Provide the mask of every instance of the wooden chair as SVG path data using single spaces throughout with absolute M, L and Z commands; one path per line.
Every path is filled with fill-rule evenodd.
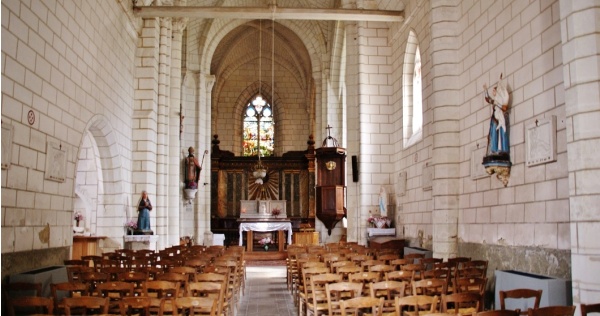
M 312 275 L 310 279 L 311 298 L 307 300 L 306 310 L 306 314 L 315 316 L 329 314 L 328 307 L 326 291 L 326 284 L 341 282 L 341 275 L 329 273 L 321 274 Z
M 522 308 L 519 308 L 520 312 L 520 315 L 528 315 L 528 308 L 532 308 L 536 309 L 539 308 L 541 298 L 542 294 L 542 290 L 524 289 L 512 289 L 514 290 L 499 291 L 499 295 L 500 307 L 501 310 L 506 310 L 506 303 L 507 299 L 519 300 L 522 301 Z
M 35 296 L 24 296 L 22 297 L 12 297 L 8 298 L 7 302 L 9 315 L 13 316 L 16 315 L 35 315 L 44 314 L 53 315 L 54 303 L 52 298 L 43 297 Z
M 340 301 L 341 316 L 352 315 L 356 316 L 361 315 L 358 311 L 362 309 L 366 309 L 370 310 L 369 315 L 376 316 L 382 316 L 383 303 L 384 299 L 382 298 L 362 297 L 350 298 L 352 299 L 344 300 Z
M 196 277 L 197 271 L 195 267 L 185 266 L 181 266 L 179 267 L 173 267 L 169 268 L 169 272 L 177 273 L 185 275 L 189 278 L 187 282 L 192 282 L 196 281 Z
M 419 263 L 414 263 L 416 264 L 411 264 L 403 265 L 401 269 L 403 271 L 408 271 L 413 273 L 412 276 L 412 280 L 419 280 L 424 278 L 424 275 L 425 267 L 423 264 Z
M 117 276 L 117 280 L 122 282 L 126 282 L 130 283 L 134 285 L 134 293 L 140 294 L 143 290 L 143 283 L 149 280 L 148 278 L 148 274 L 145 272 L 133 272 L 129 271 L 131 272 L 126 272 L 122 273 Z
M 391 260 L 389 264 L 395 266 L 396 270 L 401 270 L 401 267 L 407 264 L 412 264 L 414 263 L 414 259 L 410 258 L 402 258 L 400 259 L 395 259 Z
M 109 306 L 109 298 L 98 297 L 90 296 L 83 296 L 79 297 L 72 297 L 64 299 L 65 315 L 70 316 L 74 310 L 76 311 L 76 315 L 83 314 L 87 315 L 90 314 L 108 314 Z
M 586 316 L 590 313 L 600 313 L 600 303 L 597 303 L 593 304 L 581 304 L 581 314 L 582 316 Z
M 120 311 L 119 302 L 122 298 L 134 296 L 134 289 L 135 285 L 133 283 L 117 281 L 109 282 L 102 283 L 97 285 L 96 290 L 99 297 L 109 298 L 109 311 L 112 313 L 117 313 Z
M 401 297 L 397 296 L 395 299 L 395 305 L 396 315 L 402 316 L 405 315 L 415 315 L 417 316 L 436 312 L 438 304 L 439 299 L 437 296 L 415 295 Z
M 385 275 L 385 279 L 388 281 L 397 281 L 406 282 L 407 284 L 405 291 L 405 295 L 412 295 L 412 285 L 414 272 L 412 271 L 401 270 L 399 271 L 394 271 L 390 272 Z
M 180 288 L 179 291 L 179 296 L 182 296 L 187 286 L 188 280 L 188 276 L 184 274 L 177 273 L 171 272 L 164 272 L 166 273 L 159 274 L 156 276 L 156 280 L 171 281 L 169 282 L 177 283 Z
M 384 265 L 385 263 L 384 261 L 380 260 L 372 259 L 368 259 L 370 260 L 365 260 L 360 263 L 362 264 L 360 264 L 363 269 L 363 271 L 368 272 L 370 267 L 376 265 Z
M 389 272 L 395 271 L 395 267 L 392 265 L 374 265 L 369 267 L 369 272 L 375 272 L 379 273 L 380 280 L 385 278 L 385 274 Z
M 403 297 L 405 292 L 406 282 L 394 281 L 379 281 L 381 282 L 372 283 L 370 286 L 370 296 L 376 298 L 384 297 L 383 311 L 382 312 L 386 314 L 391 314 L 395 313 L 395 297 L 398 296 Z
M 400 258 L 399 254 L 395 253 L 383 253 L 377 255 L 376 258 L 378 260 L 384 261 L 386 265 L 389 265 L 392 260 L 400 259 Z
M 314 274 L 322 274 L 330 272 L 326 267 L 318 267 L 316 268 L 303 268 L 301 271 L 301 278 L 298 284 L 296 292 L 297 294 L 295 298 L 295 302 L 298 306 L 299 316 L 303 315 L 302 314 L 303 306 L 306 302 L 310 292 L 310 276 Z
M 369 296 L 370 292 L 369 288 L 371 283 L 375 283 L 380 281 L 380 276 L 378 272 L 360 272 L 362 273 L 349 274 L 348 277 L 349 282 L 351 282 L 362 283 L 364 287 L 363 288 L 363 296 Z
M 424 265 L 425 269 L 425 271 L 433 270 L 436 263 L 442 263 L 444 259 L 440 258 L 422 258 L 424 259 L 420 259 L 420 263 Z
M 518 316 L 519 314 L 519 312 L 518 311 L 508 310 L 492 310 L 494 311 L 489 311 L 479 312 L 474 315 L 476 316 Z
M 446 295 L 442 295 L 442 312 L 449 313 L 453 313 L 461 315 L 471 315 L 474 313 L 482 311 L 482 306 L 480 305 L 482 300 L 482 295 L 478 293 L 472 292 L 465 292 L 463 293 L 457 293 Z
M 191 297 L 207 297 L 215 299 L 217 302 L 217 315 L 221 315 L 227 312 L 228 308 L 228 303 L 225 299 L 225 282 L 189 282 L 186 291 L 186 296 Z
M 127 272 L 126 268 L 122 267 L 116 267 L 109 266 L 105 267 L 101 267 L 99 272 L 110 275 L 109 276 L 109 281 L 119 281 L 118 278 L 119 278 L 119 274 Z
M 98 284 L 106 282 L 110 281 L 109 280 L 109 275 L 104 273 L 96 272 L 85 272 L 87 273 L 82 273 L 80 276 L 80 281 L 88 286 L 90 295 L 96 292 L 96 288 Z
M 488 261 L 486 260 L 472 260 L 470 261 L 466 261 L 461 263 L 460 268 L 457 269 L 456 278 L 485 278 L 487 273 Z
M 81 282 L 80 275 L 84 273 L 94 272 L 93 268 L 89 266 L 73 265 L 71 266 L 67 266 L 66 268 L 68 281 L 71 282 Z
M 56 312 L 60 314 L 64 313 L 64 298 L 69 297 L 89 296 L 89 288 L 86 284 L 79 282 L 61 282 L 51 284 L 51 291 L 52 297 L 54 301 L 54 308 Z
M 187 315 L 191 316 L 198 315 L 204 315 L 217 316 L 217 300 L 213 298 L 207 297 L 178 297 L 173 301 L 174 309 L 181 315 Z
M 362 267 L 353 265 L 350 265 L 346 266 L 338 267 L 336 273 L 342 276 L 342 281 L 349 281 L 347 277 L 351 274 L 360 273 L 362 272 Z
M 447 291 L 447 283 L 445 279 L 425 279 L 412 282 L 412 291 L 413 295 L 423 295 L 436 296 L 440 297 L 444 294 L 448 294 Z
M 143 296 L 134 296 L 130 297 L 124 297 L 119 301 L 120 315 L 130 315 L 134 314 L 141 315 L 150 315 L 150 308 L 152 301 L 151 297 Z
M 340 300 L 358 297 L 362 295 L 363 283 L 341 282 L 336 283 L 329 283 L 325 285 L 325 290 L 327 299 L 328 313 L 329 316 L 337 315 L 341 315 L 340 304 Z
M 545 307 L 541 307 L 537 309 L 528 309 L 528 315 L 531 316 L 573 316 L 575 312 L 576 308 L 575 306 L 549 306 Z
M 150 311 L 153 313 L 162 313 L 165 311 L 169 312 L 173 314 L 174 310 L 171 299 L 179 296 L 180 285 L 178 283 L 162 280 L 157 280 L 153 281 L 148 281 L 144 283 L 143 292 L 143 296 L 147 296 L 158 299 L 160 300 L 160 304 L 158 307 L 155 303 L 151 303 Z
M 343 261 L 339 261 L 331 263 L 330 268 L 330 272 L 333 273 L 338 273 L 339 269 L 343 267 L 353 266 L 357 266 L 356 265 L 353 261 L 345 260 Z M 362 267 L 361 270 L 362 272 Z

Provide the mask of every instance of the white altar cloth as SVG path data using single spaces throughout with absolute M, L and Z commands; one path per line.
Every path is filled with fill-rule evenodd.
M 288 245 L 292 245 L 292 226 L 290 222 L 243 222 L 245 223 L 240 223 L 239 228 L 239 245 L 242 246 L 243 244 L 243 240 L 242 231 L 251 231 L 264 232 L 284 230 L 288 231 L 287 241 Z

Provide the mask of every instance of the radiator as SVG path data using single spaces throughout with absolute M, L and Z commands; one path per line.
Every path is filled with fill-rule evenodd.
M 522 288 L 537 290 L 541 289 L 542 293 L 540 307 L 552 306 L 553 305 L 568 306 L 572 305 L 572 289 L 571 280 L 560 279 L 542 275 L 538 275 L 514 270 L 495 270 L 495 308 L 500 309 L 499 291 L 504 290 L 508 290 Z M 513 310 L 518 308 L 525 312 L 529 308 L 533 308 L 534 299 L 509 299 L 505 301 L 506 309 L 511 309 Z

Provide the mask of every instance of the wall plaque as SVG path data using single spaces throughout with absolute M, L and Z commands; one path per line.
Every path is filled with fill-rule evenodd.
M 64 182 L 66 178 L 66 174 L 67 158 L 66 150 L 61 147 L 63 146 L 55 143 L 49 142 L 47 144 L 46 162 L 45 179 L 54 181 L 59 182 Z
M 533 166 L 556 161 L 556 116 L 552 116 L 549 118 L 537 119 L 525 127 L 526 157 L 526 166 Z

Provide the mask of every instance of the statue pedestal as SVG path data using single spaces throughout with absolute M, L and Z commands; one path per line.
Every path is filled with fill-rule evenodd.
M 123 237 L 124 241 L 125 249 L 138 250 L 150 250 L 157 251 L 157 243 L 159 236 L 157 235 L 125 235 Z

